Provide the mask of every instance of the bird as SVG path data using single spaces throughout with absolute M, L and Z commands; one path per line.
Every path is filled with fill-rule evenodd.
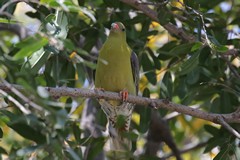
M 113 22 L 111 26 L 110 32 L 105 42 L 99 52 L 96 69 L 95 76 L 95 88 L 100 89 L 106 91 L 119 92 L 122 98 L 122 101 L 112 100 L 98 99 L 99 102 L 103 111 L 106 115 L 108 122 L 108 127 L 110 146 L 110 150 L 115 151 L 130 151 L 132 142 L 121 134 L 129 131 L 132 113 L 134 108 L 134 104 L 126 102 L 127 97 L 128 99 L 128 94 L 134 95 L 138 95 L 139 67 L 139 63 L 137 55 L 133 52 L 127 43 L 126 38 L 126 29 L 122 22 Z M 118 125 L 118 121 L 119 119 L 123 121 L 122 125 Z

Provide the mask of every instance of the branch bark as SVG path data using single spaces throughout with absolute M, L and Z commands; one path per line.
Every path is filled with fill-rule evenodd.
M 150 8 L 145 4 L 144 3 L 140 3 L 138 0 L 119 0 L 122 2 L 133 7 L 134 8 L 141 11 L 146 15 L 152 19 L 154 21 L 159 22 L 158 15 L 158 13 Z M 179 28 L 172 24 L 170 23 L 166 23 L 168 24 L 161 25 L 172 35 L 174 35 L 180 38 L 185 41 L 192 42 L 196 41 L 196 37 L 194 35 L 188 34 L 181 28 Z
M 130 103 L 147 106 L 153 108 L 158 109 L 160 108 L 178 112 L 184 114 L 209 121 L 210 121 L 217 124 L 222 124 L 222 120 L 223 120 L 227 123 L 240 123 L 240 110 L 236 110 L 235 112 L 226 114 L 220 114 L 210 113 L 203 111 L 199 109 L 189 107 L 181 104 L 177 104 L 165 99 L 153 99 L 144 97 L 129 95 L 128 99 L 126 101 Z M 95 89 L 91 90 L 92 89 L 77 88 L 61 87 L 57 88 L 49 87 L 44 87 L 49 94 L 54 97 L 68 96 L 73 97 L 78 97 L 93 98 L 111 100 L 120 100 L 121 102 L 121 97 L 118 93 L 106 91 L 103 91 Z M 0 83 L 0 89 L 1 89 L 7 92 L 11 92 L 11 89 L 9 87 L 2 83 Z M 24 90 L 21 86 L 15 85 L 11 86 L 19 90 Z

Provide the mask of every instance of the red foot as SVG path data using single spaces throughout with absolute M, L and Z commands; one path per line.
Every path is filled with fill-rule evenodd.
M 122 101 L 126 101 L 128 98 L 128 91 L 126 90 L 124 90 L 120 92 L 121 98 L 122 96 Z
M 104 92 L 105 91 L 104 88 L 94 88 L 98 91 L 100 91 Z

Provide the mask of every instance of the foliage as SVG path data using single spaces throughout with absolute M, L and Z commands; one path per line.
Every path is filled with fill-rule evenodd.
M 200 0 L 193 1 L 189 0 L 178 1 L 174 0 L 162 2 L 152 0 L 147 1 L 151 8 L 158 12 L 159 23 L 163 25 L 169 23 L 182 27 L 183 31 L 196 37 L 195 41 L 182 40 L 178 35 L 170 35 L 168 31 L 142 13 L 117 0 L 76 1 L 72 0 L 59 1 L 53 0 L 28 1 L 28 5 L 34 8 L 26 12 L 24 16 L 32 18 L 27 20 L 17 15 L 28 6 L 23 4 L 2 0 L 0 6 L 9 5 L 4 10 L 0 10 L 0 76 L 12 84 L 18 84 L 24 87 L 28 91 L 23 93 L 28 99 L 42 107 L 40 110 L 32 107 L 30 103 L 23 100 L 19 94 L 8 93 L 31 112 L 26 114 L 7 97 L 0 97 L 0 143 L 0 154 L 11 159 L 27 159 L 31 157 L 37 159 L 93 159 L 101 153 L 107 137 L 97 136 L 88 127 L 87 118 L 84 114 L 85 110 L 93 105 L 97 111 L 94 115 L 96 128 L 104 128 L 106 124 L 105 116 L 95 101 L 91 102 L 81 98 L 60 97 L 51 97 L 38 86 L 46 86 L 91 87 L 93 82 L 93 72 L 98 51 L 107 37 L 106 33 L 112 22 L 121 21 L 127 27 L 127 39 L 129 46 L 138 54 L 141 69 L 140 94 L 147 97 L 166 98 L 176 103 L 198 107 L 207 112 L 220 113 L 229 113 L 234 111 L 238 108 L 240 100 L 240 85 L 239 50 L 240 46 L 239 39 L 239 11 L 240 3 L 236 0 L 229 1 L 225 0 L 208 1 Z M 176 144 L 181 149 L 190 144 L 195 144 L 208 141 L 207 145 L 203 149 L 186 153 L 182 156 L 187 159 L 195 159 L 203 154 L 216 160 L 221 159 L 239 159 L 239 141 L 233 135 L 223 128 L 208 122 L 184 115 L 178 115 L 168 120 L 169 126 Z M 128 135 L 133 141 L 133 151 L 129 155 L 134 158 L 146 158 L 142 149 L 146 140 L 145 134 L 147 133 L 152 111 L 147 107 L 137 106 L 133 115 L 132 132 Z M 161 145 L 162 154 L 171 151 L 166 145 Z M 170 111 L 160 110 L 161 117 L 168 117 Z M 239 125 L 231 124 L 235 129 L 239 131 Z

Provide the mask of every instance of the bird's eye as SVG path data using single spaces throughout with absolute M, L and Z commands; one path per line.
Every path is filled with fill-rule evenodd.
M 125 31 L 125 28 L 122 28 L 122 31 Z

